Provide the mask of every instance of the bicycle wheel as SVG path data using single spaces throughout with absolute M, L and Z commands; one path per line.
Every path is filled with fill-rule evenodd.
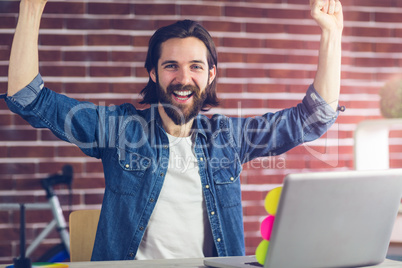
M 69 258 L 70 258 L 69 254 L 63 244 L 59 244 L 51 248 L 40 257 L 37 261 L 38 262 L 69 262 Z

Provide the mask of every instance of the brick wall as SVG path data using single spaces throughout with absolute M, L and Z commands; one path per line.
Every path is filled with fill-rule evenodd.
M 310 16 L 308 0 L 217 0 L 213 1 L 93 0 L 51 0 L 46 7 L 40 34 L 40 70 L 48 87 L 77 99 L 91 101 L 99 105 L 120 104 L 127 101 L 136 104 L 139 98 L 138 94 L 147 81 L 147 74 L 143 67 L 149 37 L 159 27 L 184 18 L 198 20 L 211 32 L 219 51 L 219 69 L 218 88 L 221 106 L 211 111 L 228 115 L 252 116 L 294 105 L 301 100 L 308 84 L 312 82 L 316 70 L 319 30 Z M 344 170 L 353 168 L 353 134 L 357 123 L 363 120 L 381 118 L 378 91 L 389 79 L 401 74 L 402 56 L 402 0 L 343 0 L 345 23 L 343 43 L 342 88 L 341 104 L 348 108 L 327 134 L 319 140 L 271 159 L 265 158 L 245 166 L 242 175 L 245 229 L 247 254 L 252 254 L 259 241 L 259 224 L 265 215 L 262 201 L 269 190 L 282 182 L 285 173 L 327 170 Z M 44 202 L 44 194 L 39 185 L 39 179 L 56 172 L 67 162 L 74 166 L 73 210 L 100 207 L 104 185 L 101 162 L 87 157 L 76 148 L 55 138 L 48 130 L 34 129 L 7 109 L 5 103 L 0 101 L 0 202 Z M 0 92 L 6 92 L 8 62 L 12 38 L 17 20 L 18 1 L 1 1 L 0 6 Z M 18 254 L 18 213 L 2 211 L 0 215 L 0 263 L 10 263 Z M 47 211 L 27 213 L 27 239 L 32 240 L 51 217 Z M 402 167 L 402 125 L 391 130 L 391 167 Z M 39 255 L 58 241 L 54 232 L 34 256 Z M 61 200 L 67 216 L 69 211 L 67 189 L 60 189 Z

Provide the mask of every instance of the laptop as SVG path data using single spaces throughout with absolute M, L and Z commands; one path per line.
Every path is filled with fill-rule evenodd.
M 375 265 L 384 261 L 386 256 L 394 223 L 400 206 L 402 194 L 402 169 L 391 169 L 371 171 L 344 171 L 291 174 L 285 177 L 282 191 L 266 257 L 264 268 L 279 268 L 350 267 Z M 255 267 L 256 261 L 254 256 L 243 256 L 205 259 L 204 264 L 211 267 Z

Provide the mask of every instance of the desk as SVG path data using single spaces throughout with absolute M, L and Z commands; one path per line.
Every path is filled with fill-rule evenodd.
M 131 268 L 136 267 L 149 268 L 160 267 L 164 268 L 171 267 L 196 268 L 206 268 L 203 263 L 204 259 L 200 258 L 201 259 L 180 259 L 158 260 L 134 261 L 113 261 L 91 262 L 76 262 L 68 263 L 69 268 L 111 268 L 109 267 L 118 268 Z M 402 262 L 390 260 L 386 259 L 382 264 L 375 266 L 368 266 L 371 267 L 402 267 Z M 4 266 L 0 266 L 3 268 Z M 252 268 L 252 266 L 249 267 Z
M 145 268 L 153 268 L 158 267 L 166 268 L 170 267 L 195 268 L 206 268 L 203 263 L 204 259 L 200 258 L 201 259 L 179 259 L 157 260 L 135 261 L 113 261 L 91 262 L 76 262 L 68 263 L 69 268 L 117 268 L 134 268 L 138 267 Z M 402 262 L 390 260 L 386 259 L 382 264 L 374 266 L 368 266 L 373 268 L 376 267 L 402 267 Z M 0 266 L 0 268 L 6 267 L 6 265 Z M 251 268 L 254 266 L 249 266 Z

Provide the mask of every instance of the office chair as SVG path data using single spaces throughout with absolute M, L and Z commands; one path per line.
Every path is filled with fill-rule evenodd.
M 69 217 L 70 239 L 70 262 L 85 261 L 90 261 L 94 244 L 96 232 L 100 214 L 100 210 L 78 210 L 71 213 Z

